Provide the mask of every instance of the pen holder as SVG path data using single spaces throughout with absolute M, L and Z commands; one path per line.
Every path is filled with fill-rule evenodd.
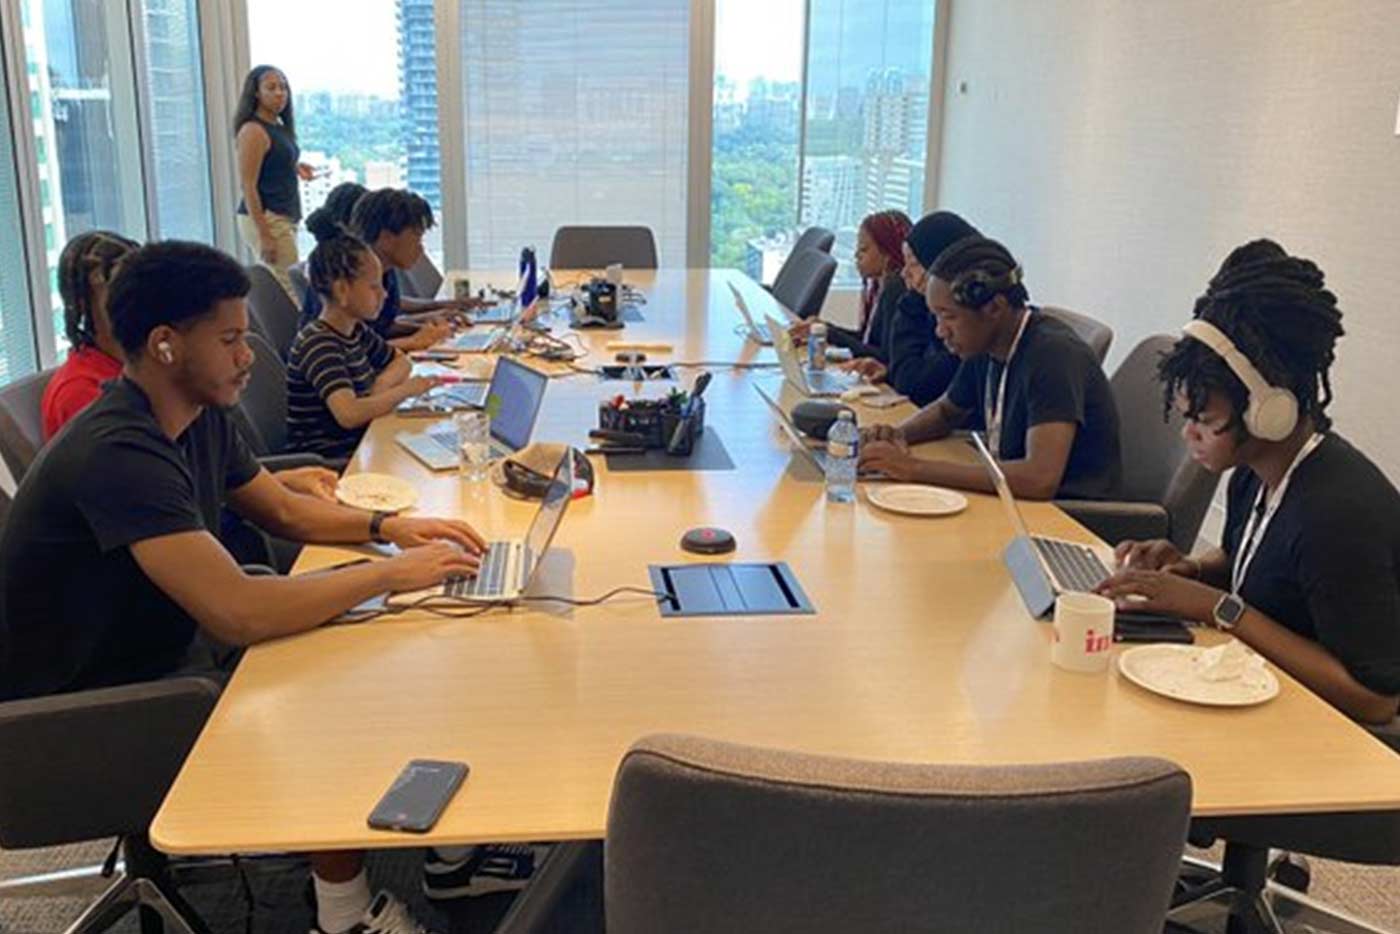
M 666 399 L 639 399 L 627 401 L 625 408 L 609 403 L 599 405 L 599 427 L 603 429 L 631 433 L 639 436 L 643 447 L 650 449 L 663 449 L 676 456 L 688 456 L 693 449 L 695 441 L 703 432 L 705 408 L 704 399 L 696 400 L 686 427 L 675 446 L 671 448 L 671 441 L 686 412 L 686 404 Z

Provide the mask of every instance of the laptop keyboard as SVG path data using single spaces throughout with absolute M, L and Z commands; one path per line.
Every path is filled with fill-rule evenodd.
M 444 582 L 444 593 L 450 597 L 498 596 L 504 592 L 505 579 L 512 542 L 497 541 L 489 543 L 476 576 L 452 578 Z
M 1091 592 L 1111 575 L 1097 555 L 1089 548 L 1067 542 L 1033 537 L 1033 543 L 1049 568 L 1057 583 L 1064 589 L 1076 592 Z

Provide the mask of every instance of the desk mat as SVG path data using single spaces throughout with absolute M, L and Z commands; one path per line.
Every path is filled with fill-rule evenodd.
M 669 471 L 673 470 L 716 471 L 733 470 L 735 466 L 722 440 L 714 427 L 706 426 L 691 454 L 687 457 L 669 455 L 662 449 L 649 450 L 642 454 L 614 454 L 606 455 L 608 470 L 614 472 Z

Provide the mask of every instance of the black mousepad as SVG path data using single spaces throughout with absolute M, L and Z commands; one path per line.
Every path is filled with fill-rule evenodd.
M 689 456 L 675 456 L 667 454 L 664 449 L 653 449 L 641 454 L 612 454 L 606 455 L 609 472 L 662 471 L 675 470 L 720 471 L 734 469 L 734 464 L 715 428 L 706 426 Z

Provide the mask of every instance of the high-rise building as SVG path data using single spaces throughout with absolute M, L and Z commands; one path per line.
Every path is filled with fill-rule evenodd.
M 400 84 L 406 158 L 407 163 L 405 176 L 407 187 L 427 199 L 437 213 L 442 207 L 438 128 L 436 46 L 433 0 L 398 0 L 398 17 L 400 52 Z

